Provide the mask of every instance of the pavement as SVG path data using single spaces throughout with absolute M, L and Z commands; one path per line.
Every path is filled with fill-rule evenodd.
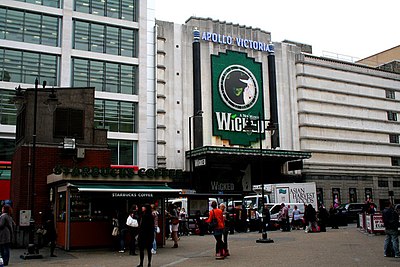
M 257 243 L 256 240 L 261 238 L 261 234 L 257 232 L 237 233 L 230 235 L 228 240 L 230 256 L 222 260 L 215 260 L 215 238 L 211 235 L 200 236 L 196 235 L 180 237 L 179 248 L 171 248 L 174 242 L 169 239 L 164 247 L 157 250 L 157 254 L 153 256 L 152 267 L 181 266 L 200 267 L 209 266 L 249 266 L 253 267 L 264 266 L 394 266 L 400 266 L 400 258 L 393 258 L 383 257 L 383 251 L 384 235 L 366 234 L 353 224 L 333 230 L 328 228 L 326 233 L 306 233 L 300 229 L 289 232 L 274 231 L 268 232 L 268 236 L 275 243 Z M 43 255 L 42 259 L 23 260 L 19 257 L 27 250 L 14 248 L 11 252 L 10 266 L 21 266 L 40 267 L 48 266 L 111 267 L 118 267 L 137 266 L 139 262 L 139 256 L 130 256 L 127 252 L 121 253 L 107 249 L 92 249 L 67 251 L 56 249 L 56 257 L 49 257 L 49 248 L 44 248 L 39 252 Z M 147 256 L 145 256 L 144 266 L 147 266 Z

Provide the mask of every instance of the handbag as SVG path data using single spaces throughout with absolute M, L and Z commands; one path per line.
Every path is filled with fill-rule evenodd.
M 177 218 L 172 218 L 171 221 L 171 223 L 175 225 L 178 224 L 179 224 L 179 219 Z
M 217 227 L 218 223 L 218 222 L 215 216 L 214 211 L 212 217 L 212 218 L 209 224 L 209 231 L 215 231 L 213 230 Z
M 133 218 L 129 215 L 127 219 L 126 224 L 127 225 L 131 227 L 139 227 L 138 222 L 137 220 Z
M 118 236 L 119 235 L 119 231 L 118 227 L 114 227 L 112 231 L 112 236 Z

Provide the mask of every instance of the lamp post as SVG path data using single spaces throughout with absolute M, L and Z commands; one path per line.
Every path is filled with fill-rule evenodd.
M 267 237 L 266 221 L 265 220 L 267 216 L 267 210 L 265 210 L 264 202 L 265 196 L 263 170 L 262 156 L 263 152 L 262 145 L 262 133 L 266 131 L 274 132 L 274 126 L 269 123 L 267 127 L 265 127 L 265 122 L 270 122 L 270 120 L 266 120 L 261 118 L 261 113 L 259 112 L 257 121 L 258 125 L 259 141 L 259 154 L 260 160 L 259 158 L 260 175 L 262 180 L 261 189 L 261 200 L 259 206 L 257 207 L 261 212 L 262 216 L 261 217 L 261 229 L 262 237 L 256 240 L 257 243 L 273 243 L 274 241 Z M 251 119 L 249 117 L 244 128 L 245 132 L 250 135 L 252 134 L 256 127 L 252 123 Z
M 190 180 L 192 188 L 190 189 L 193 189 L 193 184 L 194 186 L 193 179 L 193 170 L 192 153 L 192 119 L 193 119 L 202 115 L 203 113 L 202 109 L 201 111 L 200 109 L 197 113 L 191 116 L 189 116 L 189 164 Z
M 28 252 L 20 256 L 23 259 L 38 259 L 43 257 L 39 252 L 39 250 L 34 242 L 35 224 L 35 212 L 35 190 L 36 168 L 36 147 L 37 125 L 38 87 L 39 82 L 38 78 L 35 79 L 34 98 L 33 123 L 32 144 L 31 157 L 29 190 L 30 196 L 29 205 L 30 203 L 31 214 L 29 224 L 29 237 Z M 26 101 L 23 89 L 19 86 L 16 90 L 14 101 L 16 107 L 19 111 L 22 108 Z M 50 91 L 49 98 L 45 102 L 51 112 L 54 112 L 56 108 L 59 103 L 53 87 Z M 43 81 L 43 89 L 45 89 L 46 81 Z M 47 92 L 50 90 L 42 90 Z

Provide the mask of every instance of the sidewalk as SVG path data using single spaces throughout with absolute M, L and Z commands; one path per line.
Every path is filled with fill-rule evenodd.
M 175 249 L 171 248 L 173 241 L 167 240 L 165 248 L 159 248 L 156 255 L 153 255 L 152 267 L 181 266 L 199 267 L 210 266 L 249 266 L 253 267 L 264 266 L 400 266 L 400 259 L 383 257 L 383 249 L 384 235 L 373 235 L 362 233 L 354 224 L 347 227 L 342 227 L 337 230 L 328 228 L 326 233 L 306 233 L 302 231 L 281 232 L 277 231 L 269 233 L 268 237 L 274 240 L 274 243 L 266 244 L 255 242 L 262 235 L 257 232 L 245 233 L 237 233 L 229 236 L 229 249 L 232 255 L 224 260 L 215 260 L 214 256 L 215 240 L 212 235 L 200 236 L 182 236 L 179 242 L 179 248 Z M 129 253 L 120 253 L 107 250 L 87 250 L 66 252 L 62 250 L 56 250 L 57 258 L 49 257 L 49 248 L 45 248 L 40 251 L 44 259 L 23 260 L 18 257 L 26 250 L 16 249 L 11 251 L 12 255 L 9 266 L 28 266 L 32 267 L 53 266 L 106 267 L 119 267 L 136 266 L 139 262 L 139 256 L 129 256 Z M 147 257 L 145 256 L 144 266 L 147 266 Z

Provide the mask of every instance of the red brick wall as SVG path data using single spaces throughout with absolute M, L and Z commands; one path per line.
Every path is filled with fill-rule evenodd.
M 42 217 L 38 212 L 45 212 L 48 208 L 50 203 L 49 196 L 50 187 L 47 184 L 47 176 L 53 172 L 53 168 L 58 165 L 69 167 L 84 167 L 82 166 L 92 167 L 96 166 L 101 167 L 106 167 L 110 166 L 111 155 L 111 151 L 107 149 L 85 149 L 85 155 L 84 159 L 77 159 L 74 153 L 66 153 L 63 149 L 56 147 L 47 147 L 38 145 L 36 148 L 36 159 L 34 211 L 35 211 L 34 218 L 37 223 L 41 225 Z M 30 157 L 31 147 L 25 146 L 21 146 L 16 149 L 13 160 L 11 186 L 11 200 L 13 201 L 14 215 L 14 219 L 19 223 L 19 210 L 30 209 L 29 189 L 30 175 L 28 166 Z

